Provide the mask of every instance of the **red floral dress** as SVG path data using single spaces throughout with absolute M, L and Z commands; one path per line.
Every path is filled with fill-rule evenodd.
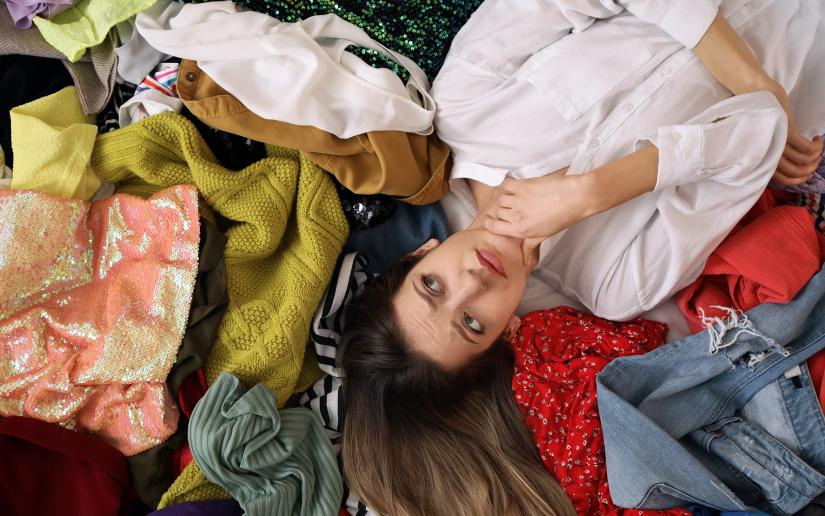
M 521 326 L 513 340 L 516 362 L 512 385 L 515 399 L 545 466 L 566 492 L 580 515 L 690 515 L 687 510 L 648 511 L 618 508 L 611 502 L 605 464 L 604 446 L 596 400 L 596 376 L 613 358 L 644 353 L 662 345 L 668 329 L 665 324 L 640 319 L 623 323 L 613 323 L 563 306 L 550 310 L 534 312 L 523 318 Z

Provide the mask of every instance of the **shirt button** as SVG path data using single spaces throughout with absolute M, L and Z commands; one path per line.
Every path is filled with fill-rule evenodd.
M 663 67 L 660 72 L 662 76 L 666 76 L 670 75 L 672 70 L 671 67 L 666 65 L 666 66 Z
M 595 149 L 599 147 L 600 143 L 598 139 L 594 139 L 590 141 L 589 146 L 590 149 Z
M 681 137 L 682 136 L 678 133 L 674 133 L 672 136 L 672 139 L 674 143 L 678 143 L 680 141 Z
M 634 108 L 633 104 L 627 103 L 629 104 L 624 104 L 622 107 L 623 111 L 627 113 L 631 112 Z
M 195 72 L 187 72 L 185 76 L 186 80 L 190 81 L 194 81 L 195 80 L 197 76 Z

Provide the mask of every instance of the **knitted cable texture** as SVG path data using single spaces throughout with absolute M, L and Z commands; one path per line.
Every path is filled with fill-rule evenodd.
M 269 146 L 267 157 L 239 171 L 228 170 L 219 164 L 193 125 L 183 116 L 169 113 L 150 117 L 128 127 L 99 136 L 92 157 L 92 167 L 102 180 L 121 183 L 117 191 L 146 196 L 169 185 L 194 183 L 208 206 L 229 222 L 225 255 L 230 303 L 204 371 L 210 385 L 222 371 L 233 372 L 248 388 L 263 382 L 275 393 L 281 407 L 295 391 L 308 387 L 318 376 L 317 364 L 310 354 L 304 359 L 311 318 L 325 290 L 348 231 L 336 190 L 327 174 L 297 151 Z M 195 500 L 230 498 L 222 488 L 208 482 L 193 461 L 164 495 L 159 507 Z

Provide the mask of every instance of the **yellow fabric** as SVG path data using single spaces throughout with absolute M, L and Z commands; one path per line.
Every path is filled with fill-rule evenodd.
M 181 473 L 163 496 L 158 506 L 158 509 L 177 504 L 195 501 L 231 499 L 232 497 L 225 489 L 211 482 L 207 479 L 202 471 L 193 460 Z
M 69 61 L 76 62 L 84 55 L 86 48 L 100 44 L 106 37 L 111 28 L 123 21 L 152 6 L 157 0 L 81 0 L 75 5 L 47 19 L 42 17 L 36 16 L 33 21 L 46 41 L 60 52 L 67 56 Z
M 348 230 L 332 180 L 317 166 L 296 150 L 268 147 L 268 157 L 236 173 L 219 165 L 193 125 L 184 116 L 166 113 L 147 118 L 125 128 L 98 136 L 91 163 L 101 180 L 121 183 L 118 190 L 145 195 L 172 184 L 195 183 L 208 206 L 233 224 L 226 230 L 227 242 L 225 253 L 230 303 L 205 368 L 207 380 L 211 384 L 223 370 L 236 374 L 248 388 L 263 382 L 276 394 L 281 407 L 291 397 L 299 381 L 304 387 L 319 376 L 317 361 L 304 358 L 312 316 L 329 282 Z M 189 501 L 229 497 L 220 487 L 208 483 L 196 464 L 191 463 L 161 499 L 160 507 Z
M 89 165 L 97 134 L 97 128 L 92 117 L 85 115 L 74 85 L 53 94 L 14 108 L 10 111 L 12 148 L 14 158 L 13 189 L 35 190 L 62 197 L 90 200 L 102 184 Z

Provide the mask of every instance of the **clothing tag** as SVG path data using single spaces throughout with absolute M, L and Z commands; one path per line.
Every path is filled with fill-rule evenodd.
M 788 370 L 784 373 L 784 377 L 787 379 L 793 378 L 801 375 L 801 371 L 800 367 L 797 365 L 792 368 Z

